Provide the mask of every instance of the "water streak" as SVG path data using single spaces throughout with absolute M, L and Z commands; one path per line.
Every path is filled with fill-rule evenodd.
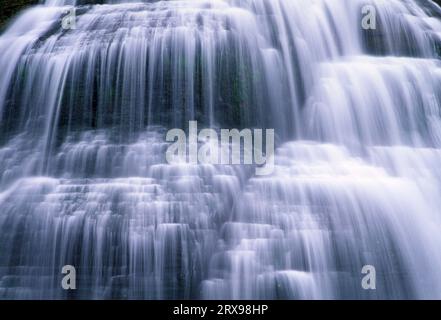
M 48 0 L 21 13 L 0 37 L 0 298 L 46 298 L 238 299 L 441 298 L 441 255 L 439 251 L 441 219 L 441 117 L 440 8 L 430 0 L 240 0 L 102 1 Z M 177 163 L 169 165 L 165 160 L 165 133 L 168 128 L 185 127 L 190 119 L 215 128 L 275 128 L 278 143 L 275 157 L 276 169 L 273 175 L 257 177 L 251 167 Z M 61 288 L 61 266 L 70 264 L 77 267 L 77 291 L 66 291 Z M 377 268 L 377 290 L 363 290 L 360 284 L 362 266 L 370 264 Z M 377 30 L 361 29 L 362 7 L 369 4 L 377 10 Z M 76 29 L 64 30 L 61 21 L 74 5 L 76 10 Z

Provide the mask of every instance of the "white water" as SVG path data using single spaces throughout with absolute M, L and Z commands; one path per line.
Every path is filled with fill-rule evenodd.
M 438 57 L 441 38 L 440 8 L 430 1 L 392 0 L 190 0 L 134 2 L 128 1 L 108 1 L 102 6 L 76 1 L 78 17 L 75 30 L 62 30 L 61 19 L 73 1 L 53 1 L 25 10 L 0 37 L 0 298 L 229 298 L 312 299 L 323 298 L 441 298 L 441 111 L 441 62 Z M 242 127 L 274 128 L 278 137 L 275 174 L 258 178 L 248 166 L 170 165 L 165 162 L 165 129 L 183 126 L 193 118 L 208 126 L 227 128 Z M 377 31 L 364 31 L 361 27 L 361 7 L 369 2 L 377 8 Z M 69 292 L 61 289 L 61 266 L 69 264 L 77 266 L 77 290 Z M 362 267 L 369 264 L 377 268 L 377 290 L 365 290 L 361 287 Z

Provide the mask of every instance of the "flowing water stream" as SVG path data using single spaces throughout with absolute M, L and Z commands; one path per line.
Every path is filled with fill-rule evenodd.
M 55 298 L 228 299 L 314 299 L 441 298 L 441 8 L 429 0 L 246 0 L 101 1 L 50 0 L 22 12 L 0 36 L 0 298 L 41 299 Z M 165 134 L 168 128 L 184 127 L 191 119 L 212 128 L 274 128 L 277 136 L 274 174 L 258 177 L 247 165 L 167 164 Z M 61 289 L 61 267 L 70 264 L 77 268 L 77 290 L 68 291 Z M 363 290 L 361 283 L 363 265 L 376 266 L 377 290 Z M 365 30 L 361 27 L 362 9 L 366 4 L 376 8 L 377 29 Z M 61 22 L 73 5 L 76 9 L 75 29 L 64 29 Z

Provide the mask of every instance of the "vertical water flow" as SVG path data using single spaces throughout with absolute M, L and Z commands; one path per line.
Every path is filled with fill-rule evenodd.
M 0 267 L 0 298 L 132 298 L 155 299 L 198 298 L 208 299 L 427 298 L 441 298 L 441 254 L 437 248 L 441 240 L 441 120 L 440 8 L 430 0 L 267 0 L 67 1 L 49 0 L 20 14 L 0 36 Z M 251 167 L 238 165 L 167 164 L 165 134 L 168 128 L 185 128 L 190 119 L 215 128 L 275 128 L 278 144 L 274 158 L 277 167 L 272 175 L 257 177 Z M 68 291 L 61 289 L 61 267 L 70 264 L 77 268 L 77 290 Z M 363 290 L 361 283 L 363 265 L 375 266 L 377 277 L 376 290 Z M 361 29 L 362 9 L 366 4 L 376 8 L 377 29 Z M 75 4 L 76 28 L 63 30 L 61 21 Z

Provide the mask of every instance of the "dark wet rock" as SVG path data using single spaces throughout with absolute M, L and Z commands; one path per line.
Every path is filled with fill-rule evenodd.
M 0 31 L 6 25 L 7 21 L 11 19 L 13 17 L 21 10 L 29 6 L 37 4 L 40 0 L 2 0 L 0 6 Z

